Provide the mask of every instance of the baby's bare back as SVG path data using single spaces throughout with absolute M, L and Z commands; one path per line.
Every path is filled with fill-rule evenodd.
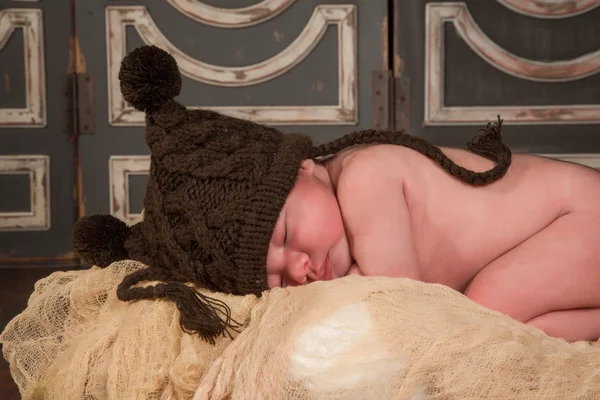
M 465 183 L 452 176 L 433 161 L 419 153 L 404 147 L 384 145 L 379 145 L 350 151 L 359 159 L 364 163 L 375 160 L 384 168 L 380 173 L 387 174 L 394 171 L 402 185 L 392 186 L 388 190 L 403 190 L 408 210 L 410 230 L 422 281 L 441 283 L 463 292 L 475 275 L 491 262 L 542 230 L 559 217 L 578 207 L 594 207 L 591 200 L 600 195 L 600 173 L 586 167 L 535 156 L 513 154 L 513 162 L 505 176 L 491 185 L 475 187 Z M 485 171 L 493 167 L 494 163 L 465 150 L 442 148 L 443 152 L 459 165 L 478 172 Z M 377 199 L 373 199 L 380 213 L 391 212 L 382 208 Z
M 406 179 L 413 235 L 424 280 L 443 283 L 463 291 L 475 275 L 488 264 L 544 229 L 558 218 L 580 207 L 594 207 L 591 200 L 596 201 L 600 192 L 600 173 L 583 166 L 531 155 L 514 154 L 512 164 L 505 176 L 493 184 L 481 187 L 474 187 L 459 181 L 425 157 L 406 149 L 396 148 L 399 157 L 412 161 L 417 168 L 408 168 Z M 459 165 L 478 172 L 488 170 L 494 166 L 493 162 L 464 150 L 443 148 L 444 153 Z

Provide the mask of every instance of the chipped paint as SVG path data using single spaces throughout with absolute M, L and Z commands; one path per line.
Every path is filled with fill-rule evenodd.
M 10 77 L 7 71 L 6 73 L 5 71 L 4 76 L 4 85 L 5 93 L 8 94 L 10 93 Z
M 338 105 L 316 106 L 270 106 L 206 107 L 235 117 L 251 119 L 257 122 L 283 125 L 310 124 L 354 124 L 357 120 L 357 47 L 356 5 L 318 5 L 315 9 L 309 21 L 299 36 L 287 47 L 278 54 L 257 64 L 240 67 L 226 67 L 207 64 L 188 56 L 170 42 L 157 27 L 145 6 L 107 6 L 106 11 L 106 25 L 109 103 L 109 120 L 112 125 L 121 126 L 142 125 L 144 121 L 144 114 L 128 106 L 123 98 L 118 85 L 118 75 L 120 63 L 126 53 L 125 38 L 126 26 L 134 26 L 145 44 L 153 44 L 166 50 L 176 59 L 183 75 L 199 82 L 222 87 L 244 87 L 268 81 L 282 75 L 292 69 L 308 56 L 325 34 L 329 25 L 336 25 L 338 29 L 339 63 L 338 70 Z
M 498 0 L 498 2 L 511 10 L 524 15 L 536 18 L 566 18 L 573 17 L 591 11 L 600 5 L 600 0 Z
M 16 29 L 22 29 L 23 33 L 26 85 L 26 108 L 8 108 L 0 109 L 0 127 L 45 128 L 47 121 L 44 57 L 43 24 L 42 11 L 38 9 L 9 9 L 0 10 L 0 50 L 4 47 Z
M 571 60 L 544 62 L 529 60 L 515 55 L 500 47 L 485 35 L 474 20 L 465 5 L 456 6 L 444 6 L 436 9 L 440 11 L 439 18 L 444 21 L 453 23 L 459 35 L 472 50 L 491 65 L 510 75 L 523 79 L 541 82 L 563 82 L 581 79 L 600 72 L 600 50 L 589 53 Z M 442 39 L 441 35 L 435 35 Z
M 81 160 L 81 155 L 79 147 L 76 145 L 76 153 L 74 161 L 76 177 L 75 177 L 76 181 L 73 190 L 73 197 L 77 204 L 78 217 L 80 218 L 86 215 L 86 211 L 85 198 L 83 192 L 83 184 Z M 68 72 L 72 74 L 82 73 L 86 73 L 87 69 L 86 59 L 85 56 L 81 50 L 79 39 L 75 34 L 70 37 L 69 55 Z M 72 142 L 76 141 L 78 133 L 75 128 L 70 139 Z M 75 126 L 75 121 L 73 121 L 73 126 Z
M 83 193 L 83 182 L 81 161 L 80 150 L 77 146 L 77 153 L 75 158 L 76 178 L 76 187 L 78 191 L 77 193 L 78 207 L 78 214 L 80 218 L 86 215 L 86 210 L 85 197 Z
M 109 180 L 110 202 L 110 214 L 129 224 L 134 224 L 140 221 L 141 214 L 130 213 L 129 208 L 130 200 L 129 175 L 134 174 L 148 174 L 150 167 L 150 156 L 111 156 L 109 160 Z
M 381 21 L 380 26 L 380 38 L 382 58 L 382 68 L 387 68 L 389 61 L 389 21 L 387 16 L 384 16 Z
M 237 60 L 243 60 L 245 58 L 244 53 L 242 49 L 238 49 L 234 54 L 234 58 Z M 242 77 L 241 79 L 243 79 Z
M 283 32 L 282 32 L 278 30 L 274 30 L 273 35 L 276 42 L 281 42 L 279 41 L 283 40 L 284 36 Z
M 111 214 L 120 214 L 122 211 L 121 203 L 118 198 L 114 197 L 112 197 L 112 210 Z M 126 193 L 127 197 L 129 197 L 129 192 L 127 191 L 127 187 L 124 181 L 122 187 L 117 189 L 114 184 L 111 185 L 112 189 L 112 192 L 115 193 L 119 192 Z
M 224 28 L 240 28 L 247 27 L 263 23 L 275 17 L 284 11 L 293 4 L 295 0 L 264 0 L 254 5 L 240 8 L 221 8 L 208 5 L 198 0 L 167 0 L 173 7 L 189 18 L 203 24 Z
M 426 7 L 425 68 L 425 95 L 424 102 L 425 114 L 424 125 L 479 124 L 495 119 L 500 113 L 505 123 L 537 124 L 584 123 L 600 123 L 600 104 L 580 105 L 514 106 L 513 105 L 491 106 L 449 107 L 444 105 L 444 54 L 445 46 L 443 25 L 448 22 L 453 22 L 459 36 L 481 57 L 491 65 L 512 76 L 539 82 L 564 82 L 583 78 L 600 71 L 600 50 L 571 60 L 554 62 L 540 62 L 528 60 L 516 56 L 501 48 L 487 37 L 477 25 L 463 3 L 428 3 Z
M 387 27 L 394 30 L 392 38 L 392 65 L 391 64 L 392 72 L 392 77 L 397 78 L 403 76 L 405 68 L 405 64 L 404 60 L 400 56 L 398 51 L 399 49 L 399 42 L 398 44 L 400 30 L 398 13 L 399 7 L 397 3 L 398 0 L 393 0 L 393 8 L 394 12 L 392 28 Z M 388 21 L 388 25 L 390 24 Z
M 51 226 L 50 223 L 50 160 L 48 156 L 44 155 L 8 155 L 4 156 L 0 156 L 0 173 L 5 174 L 27 174 L 30 179 L 30 188 L 31 192 L 30 199 L 29 211 L 23 212 L 0 212 L 0 231 L 40 231 L 49 230 Z
M 319 80 L 316 82 L 315 82 L 311 85 L 311 89 L 316 92 L 321 93 L 324 89 L 324 85 L 323 81 Z
M 405 66 L 404 60 L 397 54 L 394 54 L 393 72 L 395 77 L 399 77 L 403 75 L 404 74 Z
M 239 80 L 244 80 L 246 77 L 246 73 L 243 71 L 237 71 L 235 74 L 235 78 Z
M 79 40 L 77 36 L 71 36 L 70 40 L 69 57 L 69 73 L 86 73 L 87 70 L 86 59 L 84 55 L 81 50 Z

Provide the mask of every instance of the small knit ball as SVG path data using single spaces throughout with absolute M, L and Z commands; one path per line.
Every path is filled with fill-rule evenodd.
M 170 54 L 156 46 L 141 46 L 130 53 L 122 60 L 119 76 L 121 91 L 125 100 L 138 110 L 143 111 L 151 111 L 157 109 L 167 101 L 174 98 L 180 94 L 182 83 L 181 75 L 175 60 Z
M 124 246 L 125 241 L 130 231 L 128 226 L 122 221 L 111 215 L 93 215 L 80 218 L 73 228 L 72 235 L 72 242 L 76 251 L 84 261 L 96 266 L 103 267 L 108 266 L 114 262 L 127 259 L 128 255 L 127 251 Z

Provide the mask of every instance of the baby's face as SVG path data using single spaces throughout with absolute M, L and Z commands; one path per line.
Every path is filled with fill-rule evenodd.
M 325 168 L 307 159 L 302 165 L 297 180 L 288 197 L 275 226 L 269 248 L 267 259 L 267 280 L 269 288 L 301 285 L 320 280 L 328 280 L 344 276 L 351 265 L 351 258 L 340 209 L 333 189 L 327 179 L 318 179 L 327 176 Z

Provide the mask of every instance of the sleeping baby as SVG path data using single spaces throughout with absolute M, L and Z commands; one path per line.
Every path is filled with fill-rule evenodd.
M 268 252 L 267 265 L 269 287 L 306 284 L 313 281 L 339 278 L 348 275 L 400 277 L 447 285 L 483 305 L 540 328 L 550 335 L 564 338 L 569 341 L 598 339 L 600 333 L 600 173 L 584 166 L 536 156 L 513 155 L 512 164 L 503 178 L 491 185 L 479 187 L 467 184 L 450 175 L 435 162 L 416 151 L 402 146 L 382 144 L 350 148 L 322 162 L 305 159 L 299 169 L 297 180 L 287 199 L 276 224 Z M 483 157 L 460 149 L 442 148 L 443 152 L 459 165 L 477 172 L 493 169 L 494 163 Z M 491 129 L 501 129 L 499 123 Z
M 240 327 L 225 304 L 193 289 L 192 284 L 217 292 L 256 296 L 280 286 L 301 285 L 353 275 L 394 277 L 446 285 L 482 305 L 568 341 L 595 340 L 600 334 L 600 173 L 583 166 L 545 158 L 513 154 L 501 140 L 501 120 L 482 129 L 464 150 L 438 147 L 403 132 L 368 130 L 355 132 L 316 147 L 308 135 L 285 133 L 271 127 L 208 110 L 188 109 L 176 101 L 183 82 L 175 59 L 157 46 L 142 46 L 124 57 L 119 75 L 124 100 L 145 114 L 145 138 L 151 153 L 149 178 L 144 199 L 144 219 L 131 227 L 111 215 L 83 216 L 73 229 L 73 245 L 82 259 L 101 268 L 121 259 L 138 260 L 148 267 L 129 274 L 116 289 L 119 300 L 167 299 L 178 305 L 181 327 L 210 341 Z

